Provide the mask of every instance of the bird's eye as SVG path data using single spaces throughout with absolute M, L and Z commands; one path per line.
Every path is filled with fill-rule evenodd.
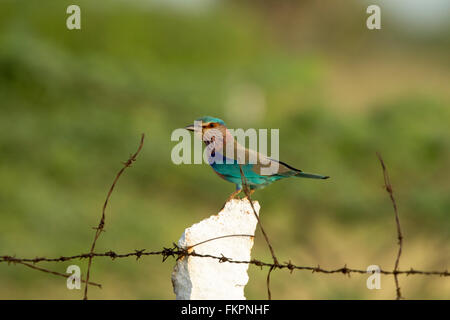
M 216 125 L 214 123 L 210 123 L 208 127 L 211 128 L 212 128 Z

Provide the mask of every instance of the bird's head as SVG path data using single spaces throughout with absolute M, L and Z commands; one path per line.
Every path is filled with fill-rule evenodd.
M 224 121 L 218 118 L 207 116 L 195 120 L 193 125 L 189 125 L 184 128 L 188 130 L 196 133 L 201 134 L 202 140 L 206 143 L 210 142 L 211 137 L 216 137 L 216 140 L 218 135 L 220 135 L 224 138 L 227 134 L 227 130 L 226 125 Z

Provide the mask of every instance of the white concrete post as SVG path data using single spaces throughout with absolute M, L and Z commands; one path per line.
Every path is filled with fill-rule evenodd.
M 187 300 L 216 299 L 224 300 L 233 299 L 245 300 L 244 288 L 248 281 L 248 264 L 237 264 L 225 262 L 220 263 L 217 259 L 187 256 L 177 262 L 172 273 L 172 282 L 176 299 Z M 186 248 L 206 240 L 227 235 L 240 234 L 254 235 L 257 224 L 257 220 L 254 214 L 249 201 L 245 199 L 239 200 L 235 199 L 228 202 L 220 212 L 186 229 L 178 242 L 179 247 Z M 208 254 L 216 256 L 224 256 L 233 260 L 250 260 L 253 241 L 253 237 L 228 237 L 207 242 L 194 247 L 195 252 L 201 254 Z M 253 201 L 255 209 L 258 215 L 260 207 L 258 202 Z

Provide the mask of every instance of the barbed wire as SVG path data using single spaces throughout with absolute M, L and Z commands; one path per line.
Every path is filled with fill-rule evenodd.
M 142 133 L 140 143 L 138 148 L 136 152 L 130 156 L 128 160 L 123 163 L 123 167 L 117 174 L 109 190 L 102 209 L 102 213 L 100 221 L 97 227 L 93 228 L 96 230 L 94 238 L 91 246 L 90 253 L 93 253 L 96 245 L 96 243 L 101 234 L 104 230 L 105 221 L 106 217 L 106 210 L 109 200 L 117 182 L 122 174 L 127 168 L 131 166 L 136 159 L 143 147 L 145 135 Z M 92 261 L 92 256 L 89 257 L 88 266 L 83 300 L 87 300 L 88 286 L 90 276 L 90 272 Z
M 63 262 L 84 259 L 88 259 L 88 267 L 86 280 L 81 279 L 85 286 L 83 299 L 87 300 L 88 285 L 95 286 L 102 288 L 101 284 L 89 281 L 92 262 L 93 258 L 108 257 L 113 260 L 123 258 L 135 257 L 137 260 L 146 256 L 162 256 L 162 263 L 171 257 L 177 261 L 185 257 L 194 257 L 214 259 L 221 263 L 247 264 L 269 269 L 266 282 L 268 299 L 271 300 L 270 279 L 272 271 L 277 269 L 288 270 L 292 273 L 295 270 L 326 274 L 341 274 L 346 275 L 371 273 L 366 270 L 351 268 L 345 266 L 334 269 L 325 269 L 319 266 L 304 266 L 293 264 L 291 261 L 280 263 L 275 254 L 274 250 L 264 229 L 251 199 L 251 194 L 241 167 L 240 168 L 243 189 L 249 201 L 272 256 L 272 263 L 262 261 L 257 259 L 245 260 L 235 260 L 230 257 L 196 253 L 193 248 L 204 243 L 228 237 L 254 237 L 253 235 L 239 234 L 225 235 L 206 240 L 185 248 L 180 247 L 174 243 L 169 247 L 164 247 L 160 250 L 154 251 L 148 251 L 148 249 L 136 249 L 132 252 L 120 253 L 111 250 L 102 253 L 94 252 L 97 240 L 104 229 L 107 205 L 116 184 L 122 174 L 136 159 L 143 147 L 144 141 L 144 134 L 142 134 L 140 143 L 136 152 L 130 156 L 116 176 L 110 188 L 103 206 L 101 218 L 98 226 L 94 228 L 96 232 L 89 252 L 71 256 L 23 258 L 7 255 L 0 256 L 0 263 L 25 265 L 29 268 L 68 279 L 69 275 L 36 266 L 39 262 Z M 383 172 L 385 188 L 390 197 L 394 210 L 397 228 L 398 250 L 393 270 L 380 269 L 374 272 L 394 277 L 396 289 L 396 299 L 402 299 L 398 278 L 399 275 L 415 275 L 449 277 L 449 270 L 439 271 L 416 270 L 411 267 L 409 270 L 399 270 L 399 264 L 402 251 L 403 240 L 396 201 L 393 195 L 393 191 L 384 161 L 379 153 L 377 153 Z
M 65 274 L 58 272 L 49 270 L 44 268 L 38 267 L 32 264 L 24 262 L 25 261 L 14 261 L 12 262 L 17 263 L 28 267 L 32 269 L 38 270 L 43 272 L 59 276 L 66 278 L 69 278 L 70 276 L 69 274 Z M 87 283 L 90 285 L 92 285 L 102 288 L 101 284 L 99 284 L 92 282 L 88 282 L 81 278 L 80 281 L 83 283 Z
M 397 231 L 398 247 L 399 245 L 398 251 L 395 262 L 394 268 L 394 272 L 397 271 L 399 265 L 400 259 L 402 252 L 403 238 L 398 212 L 397 205 L 395 199 L 393 195 L 393 191 L 389 176 L 384 162 L 379 152 L 376 152 L 377 156 L 380 162 L 383 172 L 384 182 L 384 186 L 389 195 L 394 209 Z M 398 274 L 394 273 L 394 278 L 396 289 L 396 296 L 397 300 L 402 299 L 398 278 Z
M 268 300 L 271 300 L 270 279 L 270 276 L 275 267 L 279 264 L 278 260 L 276 256 L 273 248 L 260 220 L 259 216 L 256 211 L 254 207 L 253 202 L 251 198 L 251 191 L 249 186 L 248 186 L 246 178 L 242 168 L 241 164 L 239 164 L 240 173 L 242 185 L 243 190 L 251 205 L 252 210 L 257 220 L 259 226 L 272 256 L 273 262 L 273 266 L 271 266 L 267 275 L 266 282 L 267 292 L 268 296 Z
M 230 263 L 254 265 L 260 267 L 265 267 L 281 269 L 286 269 L 291 271 L 300 270 L 310 271 L 314 273 L 320 273 L 331 274 L 336 273 L 349 274 L 354 273 L 363 274 L 367 274 L 368 270 L 350 268 L 345 265 L 342 267 L 334 269 L 326 269 L 319 266 L 303 266 L 294 264 L 290 261 L 276 264 L 262 261 L 257 259 L 245 260 L 235 260 L 229 257 L 223 256 L 218 256 L 198 253 L 187 248 L 182 248 L 174 243 L 171 247 L 166 248 L 156 251 L 147 251 L 147 249 L 136 249 L 132 252 L 120 253 L 111 250 L 100 253 L 96 252 L 90 253 L 86 253 L 70 256 L 63 256 L 51 258 L 44 257 L 26 258 L 19 258 L 12 256 L 0 256 L 0 263 L 4 262 L 9 263 L 31 263 L 36 264 L 42 262 L 64 262 L 74 260 L 79 260 L 100 257 L 108 257 L 113 260 L 123 258 L 135 257 L 137 260 L 146 256 L 162 256 L 163 263 L 170 257 L 177 259 L 190 256 L 215 259 L 222 263 L 226 262 Z M 408 270 L 387 270 L 380 268 L 379 273 L 385 275 L 414 275 L 439 276 L 446 277 L 450 276 L 449 270 L 441 271 L 430 271 L 418 270 L 411 268 Z M 225 237 L 231 237 L 237 235 L 229 235 Z

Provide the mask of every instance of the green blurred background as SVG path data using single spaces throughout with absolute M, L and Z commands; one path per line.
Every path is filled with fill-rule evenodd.
M 99 240 L 96 251 L 126 252 L 144 248 L 157 250 L 178 240 L 185 228 L 217 212 L 234 186 L 218 178 L 207 165 L 174 165 L 171 161 L 171 132 L 206 114 L 222 118 L 232 128 L 280 128 L 280 159 L 303 170 L 330 175 L 333 179 L 322 181 L 292 179 L 279 182 L 254 194 L 262 206 L 261 217 L 280 260 L 328 268 L 347 266 L 364 269 L 373 264 L 392 269 L 397 249 L 393 209 L 383 186 L 382 172 L 374 152 L 380 151 L 387 163 L 398 204 L 405 239 L 400 269 L 447 269 L 450 264 L 450 134 L 449 1 L 395 1 L 258 1 L 75 1 L 81 8 L 82 29 L 70 31 L 66 29 L 66 8 L 74 1 L 0 1 L 0 254 L 22 257 L 73 255 L 89 251 L 104 199 L 120 164 L 137 148 L 141 132 L 146 134 L 145 146 L 135 165 L 124 174 L 112 197 L 107 214 L 106 231 Z M 139 259 L 94 259 L 91 280 L 102 283 L 104 289 L 90 288 L 90 299 L 174 299 L 170 278 L 174 259 L 161 263 L 161 256 Z M 382 290 L 367 290 L 365 276 L 322 275 L 300 272 L 275 271 L 272 275 L 272 294 L 275 299 L 376 299 L 396 297 L 393 278 L 382 277 Z M 0 299 L 82 299 L 82 290 L 67 290 L 64 279 L 26 268 L 2 263 L 0 267 Z M 401 276 L 399 281 L 405 298 L 450 298 L 450 280 L 441 277 Z M 265 273 L 250 265 L 246 296 L 251 299 L 266 299 Z M 366 6 L 376 3 L 382 7 L 382 30 L 371 31 L 366 28 Z M 252 256 L 270 261 L 270 255 L 259 231 Z M 40 265 L 63 273 L 71 262 Z M 75 261 L 84 270 L 87 261 Z

